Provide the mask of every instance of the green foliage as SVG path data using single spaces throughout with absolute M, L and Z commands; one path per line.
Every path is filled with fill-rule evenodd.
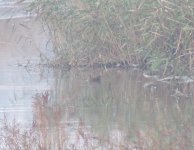
M 185 67 L 192 73 L 193 61 L 192 57 L 194 38 L 193 28 L 194 24 L 194 1 L 190 0 L 185 1 L 177 0 L 167 0 L 165 1 L 159 0 L 97 0 L 37 0 L 30 6 L 30 11 L 36 12 L 41 19 L 46 23 L 50 31 L 55 48 L 55 51 L 57 55 L 71 62 L 86 63 L 118 61 L 132 61 L 134 56 L 137 58 L 135 63 L 141 63 L 141 59 L 148 54 L 152 54 L 148 57 L 150 60 L 152 69 L 159 69 L 163 73 L 167 65 L 171 65 L 175 70 L 174 62 L 178 62 L 178 65 L 186 65 L 191 67 Z

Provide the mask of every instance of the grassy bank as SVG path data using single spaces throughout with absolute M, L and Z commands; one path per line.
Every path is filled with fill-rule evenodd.
M 63 62 L 67 62 L 72 65 L 90 65 L 94 63 L 122 62 L 127 65 L 138 64 L 141 68 L 159 72 L 164 75 L 171 74 L 193 74 L 193 54 L 194 36 L 193 32 L 194 20 L 194 2 L 191 0 L 184 1 L 178 0 L 157 0 L 102 0 L 37 0 L 29 6 L 29 10 L 38 14 L 38 18 L 42 20 L 48 27 L 51 36 L 51 40 L 54 45 L 54 51 L 57 57 L 57 59 Z

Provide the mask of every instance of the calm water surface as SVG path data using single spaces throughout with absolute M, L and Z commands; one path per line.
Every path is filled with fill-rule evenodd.
M 49 80 L 54 80 L 48 76 L 50 75 L 43 76 L 42 72 L 39 68 L 35 67 L 40 62 L 41 56 L 45 51 L 49 51 L 49 49 L 46 43 L 47 43 L 46 35 L 40 25 L 40 24 L 35 21 L 31 21 L 27 18 L 25 19 L 14 19 L 10 21 L 6 20 L 0 20 L 0 101 L 0 108 L 1 118 L 4 112 L 11 116 L 16 115 L 18 121 L 25 122 L 30 120 L 32 115 L 32 111 L 31 106 L 32 96 L 38 92 L 49 90 L 51 85 Z M 44 46 L 44 52 L 42 50 Z
M 48 46 L 48 36 L 44 31 L 40 23 L 32 19 L 27 18 L 25 19 L 14 19 L 8 22 L 7 20 L 0 20 L 0 118 L 3 119 L 5 113 L 10 121 L 14 118 L 21 123 L 23 127 L 28 126 L 38 117 L 37 112 L 37 106 L 34 102 L 38 99 L 44 101 L 49 106 L 44 113 L 49 116 L 50 122 L 49 128 L 56 127 L 51 121 L 56 121 L 56 115 L 55 107 L 58 111 L 58 122 L 66 124 L 70 126 L 68 131 L 74 133 L 76 125 L 81 123 L 90 131 L 101 137 L 116 137 L 117 142 L 124 137 L 133 139 L 137 134 L 144 135 L 152 133 L 155 136 L 168 137 L 172 135 L 186 138 L 190 147 L 193 139 L 194 112 L 193 95 L 193 84 L 171 84 L 161 83 L 151 79 L 143 78 L 142 71 L 131 69 L 126 70 L 122 69 L 95 69 L 89 68 L 82 69 L 74 68 L 69 71 L 61 69 L 53 69 L 40 66 L 42 55 L 50 56 L 51 46 Z M 48 96 L 45 101 L 45 95 Z

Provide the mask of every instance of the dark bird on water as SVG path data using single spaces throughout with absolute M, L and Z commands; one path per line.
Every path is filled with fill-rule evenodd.
M 92 77 L 91 77 L 89 81 L 95 83 L 100 83 L 101 81 L 101 76 L 99 74 L 98 76 Z

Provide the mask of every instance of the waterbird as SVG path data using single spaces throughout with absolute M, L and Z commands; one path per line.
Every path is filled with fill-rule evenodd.
M 99 74 L 98 76 L 92 77 L 90 77 L 89 82 L 91 82 L 100 83 L 101 81 L 101 76 Z

